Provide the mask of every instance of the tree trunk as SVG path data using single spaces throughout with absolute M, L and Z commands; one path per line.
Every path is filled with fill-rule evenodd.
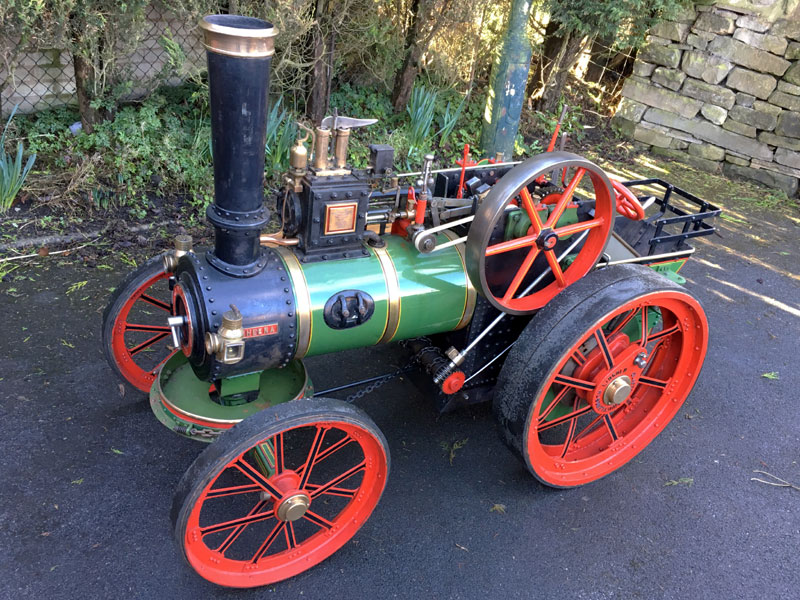
M 329 109 L 333 65 L 334 37 L 333 29 L 329 25 L 328 12 L 330 3 L 326 0 L 318 0 L 315 9 L 315 17 L 316 25 L 313 32 L 312 51 L 313 66 L 310 74 L 309 95 L 306 107 L 306 114 L 311 121 L 316 124 L 320 123 L 325 116 Z
M 526 97 L 533 97 L 537 91 L 543 88 L 545 81 L 545 73 L 551 68 L 552 62 L 556 59 L 559 50 L 563 41 L 562 37 L 556 34 L 560 27 L 560 23 L 552 18 L 546 25 L 543 38 L 544 39 L 541 53 L 537 58 L 536 64 L 533 70 L 533 76 L 529 79 L 526 91 Z
M 548 113 L 553 112 L 557 109 L 558 103 L 563 93 L 566 81 L 570 71 L 577 61 L 583 48 L 583 38 L 574 32 L 569 31 L 565 36 L 559 38 L 560 42 L 560 47 L 556 56 L 551 62 L 542 69 L 541 87 L 535 95 L 534 106 L 535 110 Z
M 73 63 L 79 112 L 83 131 L 87 133 L 93 133 L 94 129 L 94 125 L 102 120 L 101 113 L 90 105 L 94 97 L 92 84 L 93 76 L 93 68 L 90 62 L 79 54 L 73 53 Z
M 395 112 L 401 112 L 408 103 L 413 87 L 414 81 L 418 72 L 419 62 L 423 53 L 419 46 L 419 16 L 421 0 L 413 0 L 410 10 L 410 24 L 406 34 L 405 47 L 405 58 L 401 68 L 396 75 L 391 98 L 392 104 Z
M 410 98 L 413 88 L 415 79 L 419 71 L 419 62 L 422 56 L 422 51 L 415 43 L 407 52 L 402 68 L 398 72 L 396 76 L 391 99 L 395 112 L 400 112 L 404 110 Z

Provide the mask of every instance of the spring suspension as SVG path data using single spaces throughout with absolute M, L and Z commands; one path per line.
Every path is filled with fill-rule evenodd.
M 450 395 L 461 389 L 465 380 L 465 374 L 461 371 L 456 369 L 449 357 L 427 337 L 422 337 L 406 341 L 402 343 L 413 352 L 415 361 L 432 377 L 434 383 L 446 394 Z

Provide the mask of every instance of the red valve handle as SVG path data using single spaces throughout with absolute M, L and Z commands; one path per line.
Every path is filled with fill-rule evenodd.
M 619 214 L 632 220 L 641 220 L 645 217 L 644 209 L 633 192 L 626 187 L 619 181 L 611 179 L 612 186 L 614 190 L 616 198 L 616 209 Z

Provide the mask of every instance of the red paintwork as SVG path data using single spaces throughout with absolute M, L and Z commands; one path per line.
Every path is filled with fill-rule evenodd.
M 369 516 L 376 505 L 385 486 L 388 473 L 387 457 L 380 441 L 367 429 L 344 421 L 320 421 L 310 425 L 290 427 L 280 433 L 253 445 L 273 443 L 268 455 L 278 457 L 277 464 L 269 465 L 274 474 L 268 477 L 257 468 L 249 450 L 236 457 L 211 479 L 198 498 L 188 517 L 183 545 L 187 560 L 202 577 L 218 585 L 244 588 L 271 584 L 296 575 L 316 565 L 347 543 Z M 296 493 L 305 493 L 311 500 L 308 511 L 296 527 L 275 518 L 275 511 L 282 500 Z M 315 455 L 313 442 L 305 460 L 284 465 L 284 440 L 303 431 L 314 434 L 314 442 L 323 435 Z M 352 459 L 321 481 L 315 478 L 313 467 L 334 456 L 343 448 L 351 449 L 337 456 L 341 460 Z M 248 465 L 254 470 L 238 478 L 247 484 L 230 487 L 219 481 L 224 473 L 231 471 L 241 475 Z M 336 448 L 336 443 L 325 447 L 322 442 L 333 431 L 347 435 L 341 440 L 350 440 Z M 339 511 L 326 506 L 326 501 L 338 497 L 351 498 Z M 239 536 L 251 525 L 258 536 Z M 240 519 L 255 517 L 255 521 L 244 525 L 236 523 Z M 224 512 L 225 505 L 230 511 L 221 521 L 216 511 Z M 222 526 L 221 532 L 208 533 L 211 526 Z M 356 448 L 361 450 L 355 458 L 346 454 Z M 249 512 L 242 510 L 241 505 L 252 507 Z M 325 491 L 318 491 L 333 482 Z M 248 497 L 242 505 L 243 494 Z M 350 472 L 346 478 L 335 481 Z
M 486 248 L 486 257 L 524 248 L 531 248 L 502 297 L 493 297 L 501 305 L 515 311 L 529 312 L 541 308 L 562 290 L 582 277 L 592 269 L 603 250 L 613 222 L 614 203 L 606 187 L 597 174 L 589 172 L 595 192 L 595 218 L 561 227 L 555 227 L 563 213 L 570 205 L 573 194 L 587 171 L 581 168 L 577 170 L 569 184 L 556 202 L 546 222 L 542 223 L 539 213 L 527 188 L 520 190 L 519 198 L 532 223 L 530 235 L 491 245 Z M 553 249 L 539 250 L 535 242 L 544 229 L 550 229 L 560 238 L 589 230 L 588 234 L 578 255 L 567 269 L 562 269 L 557 262 Z M 539 253 L 543 252 L 555 278 L 553 282 L 541 289 L 519 298 L 515 297 Z
M 137 347 L 129 348 L 125 340 L 126 328 L 137 325 L 127 321 L 133 307 L 138 301 L 147 302 L 142 298 L 151 287 L 168 277 L 166 273 L 161 272 L 146 281 L 130 296 L 113 320 L 111 347 L 114 359 L 122 375 L 131 385 L 144 392 L 149 392 L 159 367 L 170 358 L 175 351 L 170 352 L 160 360 L 155 368 L 151 370 L 146 370 L 137 363 L 134 358 L 137 353 Z M 169 335 L 169 328 L 165 326 L 158 332 Z
M 558 488 L 585 484 L 603 477 L 629 461 L 657 436 L 678 411 L 692 388 L 702 365 L 708 342 L 708 325 L 700 304 L 688 295 L 670 291 L 651 293 L 622 305 L 587 330 L 580 340 L 565 351 L 533 404 L 525 429 L 525 460 L 539 479 Z M 648 331 L 644 346 L 641 338 L 632 340 L 621 331 L 629 318 L 602 334 L 614 364 L 610 368 L 601 349 L 598 328 L 606 327 L 617 317 L 631 311 L 631 317 L 646 307 L 658 307 L 662 315 L 662 329 L 656 332 Z M 603 394 L 608 384 L 623 373 L 633 380 L 631 395 L 621 404 L 614 406 L 603 403 Z M 563 408 L 571 390 L 580 390 L 574 396 L 570 412 L 554 418 L 548 417 L 558 404 Z M 647 363 L 643 369 L 633 361 L 647 348 Z M 548 404 L 544 401 L 549 391 L 555 399 Z M 584 356 L 586 346 L 593 348 Z
M 465 382 L 465 374 L 461 371 L 456 371 L 447 377 L 442 384 L 442 390 L 445 394 L 450 395 L 455 393 L 461 389 Z
M 630 190 L 617 180 L 611 179 L 612 186 L 613 186 L 616 198 L 616 209 L 618 213 L 632 220 L 639 220 L 643 219 L 645 215 L 644 210 L 637 198 Z

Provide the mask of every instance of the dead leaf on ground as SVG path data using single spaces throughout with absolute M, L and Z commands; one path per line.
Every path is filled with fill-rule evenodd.
M 490 508 L 490 512 L 495 512 L 499 514 L 505 514 L 507 509 L 506 505 L 497 503 Z

